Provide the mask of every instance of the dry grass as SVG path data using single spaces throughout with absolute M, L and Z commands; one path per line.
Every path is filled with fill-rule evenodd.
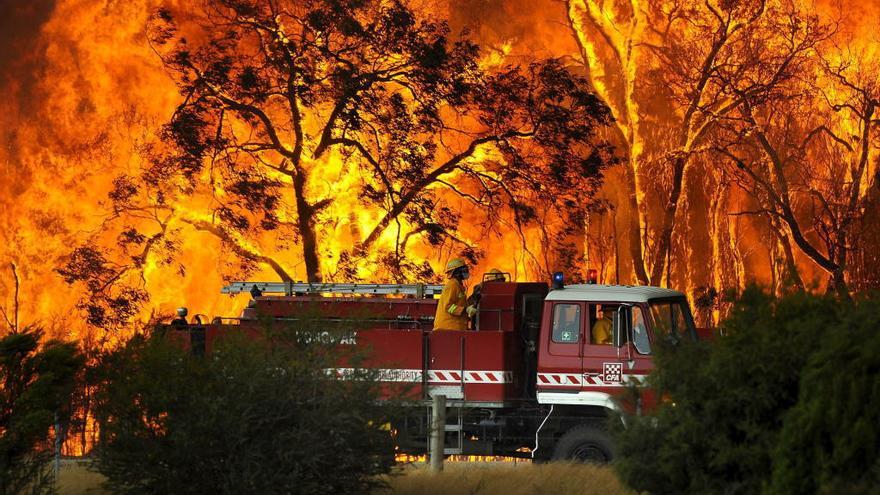
M 61 466 L 58 478 L 58 495 L 105 495 L 110 493 L 104 490 L 101 485 L 104 480 L 103 476 L 87 469 L 87 461 L 73 460 L 63 460 Z
M 558 495 L 633 495 L 633 492 L 623 487 L 616 477 L 611 468 L 559 463 L 536 465 L 528 463 L 448 463 L 442 473 L 434 474 L 423 464 L 410 466 L 402 469 L 400 475 L 390 477 L 390 490 L 377 491 L 377 495 L 529 495 L 543 493 Z
M 556 495 L 635 495 L 632 491 L 625 489 L 617 479 L 610 468 L 556 463 L 532 466 L 529 462 L 511 463 L 474 462 L 470 463 L 447 463 L 443 473 L 433 474 L 423 462 L 402 467 L 389 480 L 389 488 L 377 491 L 375 495 L 529 495 L 539 493 L 546 493 Z M 103 479 L 101 475 L 87 470 L 85 462 L 79 461 L 64 461 L 59 476 L 59 495 L 110 495 L 101 486 Z

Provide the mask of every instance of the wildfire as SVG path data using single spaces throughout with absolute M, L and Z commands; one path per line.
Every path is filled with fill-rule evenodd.
M 565 245 L 578 266 L 599 268 L 604 282 L 662 284 L 684 289 L 696 300 L 709 287 L 719 295 L 756 281 L 780 288 L 786 279 L 823 285 L 836 276 L 859 288 L 876 282 L 877 262 L 869 253 L 871 212 L 876 210 L 877 151 L 872 119 L 844 109 L 877 102 L 876 43 L 869 38 L 879 5 L 865 2 L 844 17 L 838 32 L 807 32 L 805 26 L 828 24 L 842 14 L 832 2 L 742 2 L 740 8 L 713 1 L 701 6 L 659 0 L 634 2 L 571 0 L 564 4 L 547 2 L 452 2 L 437 16 L 451 19 L 454 30 L 467 26 L 483 46 L 479 66 L 490 72 L 546 56 L 560 57 L 568 68 L 586 76 L 592 90 L 610 109 L 616 121 L 603 134 L 614 145 L 621 165 L 606 172 L 600 197 L 609 208 L 596 208 L 576 231 L 556 240 L 552 234 L 572 223 L 535 205 L 538 221 L 518 226 L 514 210 L 499 209 L 488 228 L 486 213 L 473 201 L 474 187 L 450 188 L 462 172 L 455 170 L 427 188 L 432 202 L 458 214 L 456 238 L 431 244 L 432 231 L 401 214 L 380 228 L 390 205 L 365 202 L 358 192 L 380 180 L 364 172 L 361 157 L 351 150 L 332 150 L 310 160 L 305 196 L 314 205 L 320 274 L 326 279 L 379 281 L 420 276 L 437 280 L 445 262 L 463 251 L 479 252 L 476 275 L 495 266 L 521 280 L 543 278 L 562 261 L 548 246 Z M 182 182 L 138 202 L 123 215 L 109 198 L 120 190 L 119 177 L 135 177 L 159 156 L 162 130 L 184 98 L 149 31 L 160 7 L 176 13 L 184 31 L 203 21 L 188 2 L 149 0 L 108 4 L 79 0 L 60 0 L 50 5 L 12 8 L 23 29 L 0 35 L 3 137 L 0 160 L 5 179 L 0 187 L 0 305 L 20 307 L 21 321 L 40 322 L 58 335 L 84 339 L 89 332 L 83 321 L 83 286 L 65 284 L 57 272 L 78 245 L 116 250 L 131 227 L 144 237 L 105 262 L 108 278 L 142 288 L 150 299 L 137 313 L 137 321 L 170 314 L 183 303 L 208 316 L 237 314 L 240 301 L 219 296 L 219 287 L 237 277 L 277 281 L 282 272 L 299 281 L 307 278 L 300 235 L 280 230 L 242 233 L 223 227 L 217 217 L 218 206 L 235 196 L 213 166 L 201 169 L 195 192 Z M 765 101 L 783 93 L 814 110 L 798 110 L 803 126 L 821 123 L 818 116 L 829 116 L 823 130 L 797 129 L 777 117 L 785 108 L 769 108 Z M 806 39 L 812 45 L 792 55 L 799 65 L 781 72 L 782 83 L 769 80 L 776 59 L 747 51 L 757 42 L 781 53 Z M 490 147 L 478 147 L 467 162 L 484 173 L 484 181 L 503 181 L 497 165 L 505 159 Z M 750 89 L 722 79 L 730 64 L 741 64 L 743 78 L 775 86 L 750 101 L 744 96 Z M 285 191 L 275 211 L 278 225 L 294 225 L 299 217 L 294 198 Z M 295 175 L 267 170 L 260 179 L 291 189 Z M 800 16 L 792 39 L 773 38 L 787 16 Z M 777 175 L 770 166 L 773 148 L 789 160 Z M 791 180 L 789 198 L 773 198 L 784 178 Z M 719 69 L 701 83 L 699 60 Z M 242 118 L 229 120 L 233 132 L 244 133 L 250 124 Z M 798 149 L 778 149 L 786 143 L 809 137 L 811 144 Z M 855 183 L 853 208 L 838 182 Z M 802 190 L 820 191 L 827 206 L 799 194 Z M 716 299 L 704 319 L 717 320 L 723 312 Z M 20 297 L 15 302 L 11 263 L 20 277 Z M 850 225 L 846 238 L 821 226 Z M 763 130 L 772 147 L 761 148 L 756 130 Z M 369 252 L 359 254 L 355 248 L 370 236 Z M 319 128 L 309 120 L 305 133 L 315 135 Z M 409 266 L 408 271 L 388 269 L 395 264 Z

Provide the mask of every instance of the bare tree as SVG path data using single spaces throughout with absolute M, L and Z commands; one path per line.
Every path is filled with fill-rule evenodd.
M 649 280 L 644 258 L 642 233 L 645 228 L 644 188 L 641 184 L 641 163 L 644 138 L 640 132 L 636 87 L 639 76 L 637 56 L 639 38 L 646 23 L 643 12 L 637 10 L 632 2 L 621 2 L 606 12 L 602 3 L 588 0 L 567 0 L 569 23 L 581 51 L 581 62 L 588 70 L 591 86 L 610 108 L 615 121 L 614 130 L 616 134 L 615 144 L 625 157 L 627 166 L 624 178 L 628 201 L 627 236 L 635 277 L 638 282 L 647 284 Z
M 713 131 L 745 103 L 745 98 L 754 93 L 767 93 L 784 84 L 793 73 L 784 62 L 786 56 L 797 58 L 810 49 L 821 34 L 815 27 L 816 21 L 787 1 L 711 2 L 603 2 L 584 0 L 568 0 L 569 20 L 593 86 L 610 107 L 616 119 L 618 137 L 614 142 L 625 152 L 629 167 L 625 182 L 632 211 L 629 221 L 629 241 L 636 279 L 641 283 L 660 285 L 669 271 L 668 262 L 688 168 L 694 156 L 712 153 Z M 748 78 L 748 86 L 739 93 L 730 90 L 726 77 L 733 74 Z M 796 46 L 786 47 L 784 38 L 791 29 L 805 40 Z
M 770 215 L 785 231 L 797 248 L 829 276 L 829 288 L 847 295 L 847 261 L 856 247 L 852 243 L 862 219 L 867 213 L 870 194 L 877 186 L 876 173 L 872 173 L 871 156 L 877 146 L 876 130 L 878 121 L 875 115 L 880 96 L 874 62 L 853 51 L 820 52 L 819 63 L 804 75 L 812 82 L 799 90 L 757 98 L 748 98 L 741 112 L 741 125 L 734 126 L 739 144 L 723 150 L 762 201 L 764 214 Z

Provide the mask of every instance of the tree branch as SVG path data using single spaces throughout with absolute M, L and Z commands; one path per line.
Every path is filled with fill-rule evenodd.
M 225 230 L 218 226 L 204 220 L 182 219 L 182 221 L 193 226 L 197 230 L 207 232 L 212 234 L 228 244 L 235 253 L 242 257 L 256 262 L 265 264 L 272 268 L 279 277 L 284 281 L 292 281 L 294 280 L 278 262 L 269 257 L 253 251 L 242 245 L 230 234 Z
M 403 213 L 406 209 L 426 187 L 436 182 L 438 178 L 454 170 L 457 165 L 471 156 L 481 145 L 494 142 L 499 142 L 513 137 L 526 138 L 533 136 L 533 132 L 510 131 L 500 135 L 487 136 L 473 140 L 466 149 L 436 168 L 411 187 L 379 222 L 361 244 L 360 249 L 367 250 L 374 243 L 393 220 Z
M 10 262 L 10 267 L 13 275 L 14 285 L 13 310 L 13 317 L 10 318 L 4 307 L 0 306 L 0 313 L 9 327 L 12 333 L 18 333 L 19 325 L 19 300 L 20 280 L 17 271 L 17 267 L 14 262 Z

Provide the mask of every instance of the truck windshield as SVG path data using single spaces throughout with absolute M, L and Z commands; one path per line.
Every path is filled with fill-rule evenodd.
M 656 336 L 660 337 L 665 336 L 670 336 L 676 339 L 680 339 L 685 337 L 694 339 L 696 334 L 692 318 L 685 300 L 677 299 L 673 300 L 657 300 L 649 302 L 654 324 L 654 329 Z

